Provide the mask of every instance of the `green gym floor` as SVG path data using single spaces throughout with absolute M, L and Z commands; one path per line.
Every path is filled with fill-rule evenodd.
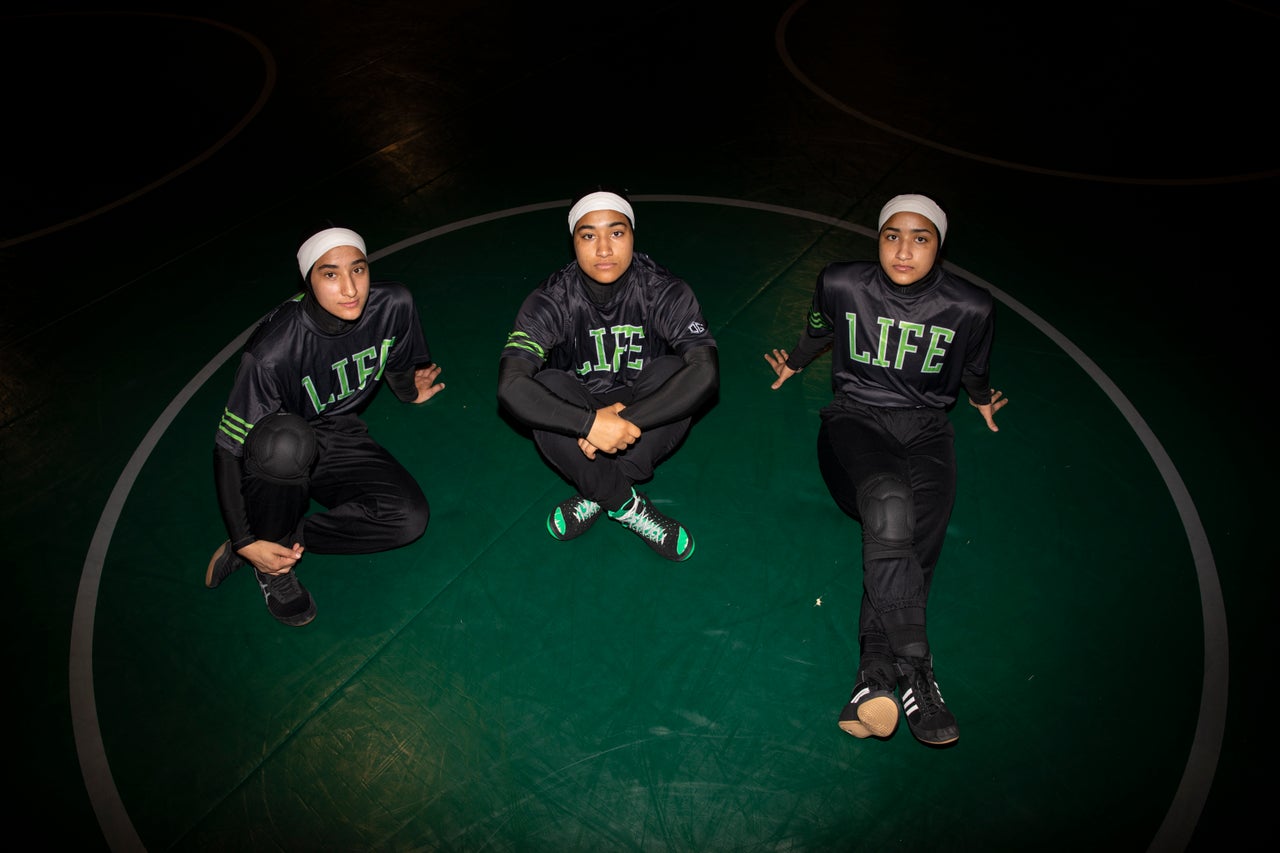
M 500 0 L 287 3 L 53 4 L 4 14 L 6 100 L 0 242 L 6 297 L 0 305 L 0 551 L 8 584 L 9 843 L 37 849 L 267 851 L 1202 851 L 1269 830 L 1274 589 L 1275 458 L 1269 424 L 1279 162 L 1265 116 L 1277 82 L 1275 3 L 895 4 L 792 0 L 580 4 Z M 830 395 L 826 360 L 774 393 L 764 352 L 795 343 L 818 269 L 831 260 L 873 256 L 876 211 L 900 191 L 934 194 L 951 215 L 945 260 L 998 298 L 993 384 L 1011 398 L 993 435 L 965 404 L 955 409 L 960 488 L 929 610 L 939 684 L 962 729 L 954 747 L 926 749 L 903 726 L 885 741 L 852 739 L 835 725 L 853 682 L 860 587 L 859 532 L 832 504 L 815 467 L 817 412 Z M 320 611 L 305 629 L 275 623 L 248 573 L 207 591 L 204 566 L 224 535 L 211 481 L 212 440 L 243 340 L 258 318 L 295 289 L 294 237 L 323 215 L 352 223 L 368 240 L 375 274 L 411 286 L 447 390 L 419 409 L 381 393 L 366 414 L 373 433 L 419 478 L 434 510 L 425 537 L 402 550 L 352 559 L 308 554 L 299 570 Z M 597 180 L 628 186 L 636 203 L 638 247 L 692 282 L 720 344 L 721 393 L 646 490 L 698 540 L 689 563 L 666 563 L 615 524 L 562 544 L 544 530 L 546 511 L 569 493 L 495 401 L 497 357 L 523 295 L 570 257 L 564 220 L 570 194 Z

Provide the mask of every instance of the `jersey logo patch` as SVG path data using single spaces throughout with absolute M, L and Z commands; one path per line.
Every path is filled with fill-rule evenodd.
M 694 321 L 689 324 L 688 329 L 692 334 L 704 334 L 707 330 L 706 326 L 702 323 L 697 321 Z

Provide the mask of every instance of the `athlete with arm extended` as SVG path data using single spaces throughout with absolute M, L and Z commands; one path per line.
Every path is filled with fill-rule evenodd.
M 206 569 L 205 585 L 213 589 L 244 564 L 252 566 L 269 612 L 284 625 L 303 626 L 313 619 L 317 610 L 310 592 L 298 581 L 296 569 L 305 551 L 335 554 L 371 553 L 407 545 L 423 534 L 429 519 L 429 505 L 414 477 L 370 436 L 360 414 L 384 379 L 400 401 L 422 404 L 444 389 L 438 365 L 432 362 L 413 297 L 401 283 L 372 281 L 363 238 L 352 230 L 327 223 L 304 238 L 296 254 L 304 290 L 276 308 L 260 322 L 248 340 L 215 436 L 214 483 L 228 538 L 215 552 Z M 308 515 L 313 500 L 326 509 Z
M 900 701 L 912 733 L 924 743 L 939 745 L 958 740 L 958 725 L 937 688 L 926 624 L 926 609 L 933 573 L 941 552 L 957 489 L 953 428 L 947 414 L 963 389 L 992 432 L 996 432 L 995 415 L 1009 400 L 988 385 L 995 305 L 989 292 L 945 270 L 938 259 L 948 222 L 940 206 L 926 195 L 895 196 L 879 212 L 879 262 L 830 263 L 819 276 L 805 329 L 792 352 L 777 348 L 764 357 L 777 376 L 770 387 L 776 390 L 825 350 L 831 349 L 833 400 L 819 413 L 818 454 L 820 471 L 837 506 L 861 525 L 863 591 L 859 631 L 860 659 L 853 694 L 839 716 L 840 728 L 857 737 L 887 737 L 897 726 Z

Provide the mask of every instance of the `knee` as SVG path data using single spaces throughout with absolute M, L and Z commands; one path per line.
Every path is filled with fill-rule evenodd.
M 245 465 L 250 474 L 270 482 L 288 485 L 302 483 L 308 479 L 317 454 L 317 445 L 314 431 L 301 416 L 287 413 L 278 413 L 263 419 L 250 432 L 245 444 Z
M 429 523 L 430 517 L 430 510 L 429 505 L 425 497 L 419 496 L 416 500 L 412 501 L 407 508 L 404 523 L 404 528 L 410 540 L 418 539 L 424 533 Z
M 915 532 L 915 510 L 912 490 L 907 483 L 892 475 L 878 475 L 862 483 L 858 490 L 858 506 L 863 528 L 864 549 L 868 557 L 896 557 L 910 554 Z
M 394 509 L 386 513 L 385 520 L 396 532 L 394 535 L 396 547 L 411 543 L 423 535 L 428 525 L 430 517 L 429 503 L 421 493 L 404 496 L 402 500 L 398 501 Z

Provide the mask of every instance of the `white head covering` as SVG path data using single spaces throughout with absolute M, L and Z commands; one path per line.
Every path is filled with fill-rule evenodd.
M 633 229 L 635 228 L 635 219 L 632 207 L 627 201 L 617 194 L 606 191 L 597 191 L 583 196 L 571 209 L 568 215 L 568 222 L 570 233 L 574 232 L 577 222 L 588 213 L 600 210 L 616 210 L 626 215 Z
M 888 219 L 898 212 L 912 212 L 924 216 L 932 222 L 938 231 L 940 245 L 945 239 L 947 224 L 947 217 L 941 208 L 932 200 L 924 195 L 912 194 L 894 196 L 880 211 L 877 231 L 881 230 Z
M 297 255 L 300 271 L 304 279 L 308 278 L 310 270 L 319 259 L 331 249 L 341 246 L 352 246 L 358 248 L 362 254 L 367 252 L 364 241 L 359 234 L 347 228 L 335 227 L 320 231 L 306 240 L 299 249 Z

